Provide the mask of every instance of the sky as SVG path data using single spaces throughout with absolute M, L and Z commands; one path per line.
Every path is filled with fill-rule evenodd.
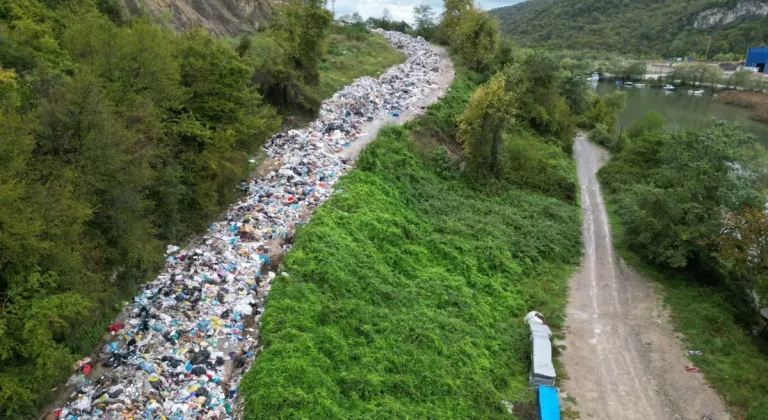
M 421 4 L 431 5 L 438 15 L 442 10 L 443 0 L 336 0 L 335 8 L 336 16 L 358 12 L 365 20 L 369 17 L 381 17 L 385 8 L 389 10 L 394 20 L 398 21 L 403 20 L 413 24 L 413 18 L 412 11 L 414 6 Z M 495 8 L 515 4 L 523 0 L 476 0 L 476 2 L 483 10 L 489 10 Z M 329 9 L 332 1 L 328 0 Z

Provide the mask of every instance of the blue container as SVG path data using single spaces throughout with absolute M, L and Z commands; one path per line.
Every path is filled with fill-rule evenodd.
M 557 390 L 554 388 L 546 386 L 538 386 L 538 400 L 541 420 L 560 420 L 560 410 Z

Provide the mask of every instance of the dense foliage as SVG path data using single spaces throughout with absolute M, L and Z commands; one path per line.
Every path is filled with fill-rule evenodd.
M 264 350 L 242 382 L 241 390 L 246 400 L 246 416 L 253 418 L 509 418 L 501 401 L 528 401 L 529 335 L 521 317 L 532 308 L 539 308 L 559 320 L 564 304 L 568 267 L 578 262 L 580 246 L 578 211 L 574 205 L 517 189 L 492 198 L 468 184 L 454 169 L 440 168 L 409 153 L 409 135 L 403 128 L 386 128 L 363 154 L 356 170 L 338 183 L 338 193 L 313 215 L 311 223 L 298 232 L 298 239 L 283 268 L 289 274 L 274 284 L 263 320 Z
M 326 44 L 331 15 L 317 2 L 285 2 L 276 10 L 274 24 L 262 32 L 234 41 L 219 40 L 198 29 L 181 35 L 143 19 L 124 20 L 115 1 L 0 1 L 0 256 L 0 418 L 34 418 L 35 409 L 70 372 L 73 360 L 89 353 L 124 298 L 128 296 L 162 264 L 164 243 L 181 241 L 201 229 L 238 196 L 237 185 L 247 175 L 248 159 L 281 124 L 280 110 L 312 111 L 329 90 L 366 72 L 377 73 L 404 58 L 365 30 L 347 43 L 349 32 L 340 29 Z M 348 70 L 337 58 L 344 50 L 359 51 L 368 39 L 380 55 L 359 54 L 360 69 Z M 326 45 L 337 50 L 324 57 Z
M 732 8 L 736 2 L 729 0 L 697 0 L 693 1 L 657 0 L 628 1 L 624 0 L 529 0 L 516 5 L 491 10 L 490 14 L 500 19 L 502 32 L 524 46 L 544 46 L 555 49 L 614 51 L 632 55 L 661 56 L 704 56 L 708 49 L 709 58 L 725 53 L 736 53 L 742 56 L 748 48 L 768 43 L 768 17 L 745 16 L 729 25 L 697 29 L 693 25 L 701 12 L 715 8 Z

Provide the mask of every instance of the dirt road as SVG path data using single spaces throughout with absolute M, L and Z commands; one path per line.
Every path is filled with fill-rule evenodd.
M 624 263 L 614 252 L 607 214 L 596 173 L 608 156 L 606 152 L 579 135 L 574 150 L 580 185 L 585 253 L 581 269 L 570 281 L 570 298 L 567 308 L 565 351 L 562 358 L 569 378 L 561 384 L 565 396 L 574 397 L 565 399 L 567 408 L 580 412 L 581 419 L 627 420 L 640 419 L 720 420 L 729 418 L 720 399 L 707 384 L 701 373 L 686 372 L 685 366 L 691 364 L 680 341 L 668 322 L 668 317 L 652 282 L 640 276 Z

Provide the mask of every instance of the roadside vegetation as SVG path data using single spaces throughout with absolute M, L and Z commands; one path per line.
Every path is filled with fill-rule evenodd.
M 26 1 L 0 2 L 0 232 L 0 418 L 30 418 L 71 371 L 73 362 L 89 353 L 125 300 L 162 265 L 164 244 L 179 243 L 202 229 L 238 196 L 237 186 L 247 173 L 248 159 L 289 115 L 315 113 L 321 99 L 361 74 L 378 74 L 403 57 L 369 32 L 336 28 L 320 1 L 286 2 L 276 10 L 268 29 L 234 40 L 218 40 L 200 29 L 181 34 L 143 18 L 127 19 L 117 1 Z M 356 54 L 357 67 L 353 69 L 341 62 L 344 50 Z
M 668 130 L 664 118 L 653 112 L 628 126 L 621 140 L 608 142 L 614 156 L 598 174 L 611 205 L 612 223 L 617 246 L 624 257 L 638 269 L 664 285 L 666 303 L 672 308 L 674 326 L 684 334 L 689 349 L 703 351 L 703 356 L 692 356 L 693 363 L 700 368 L 738 418 L 765 419 L 765 394 L 768 390 L 768 380 L 760 373 L 768 367 L 768 340 L 754 333 L 762 326 L 755 297 L 765 300 L 768 295 L 768 256 L 765 245 L 768 234 L 768 216 L 764 213 L 766 153 L 753 137 L 741 131 L 739 127 L 725 122 L 713 122 L 711 127 L 698 132 L 685 128 Z
M 458 35 L 448 42 L 459 72 L 446 97 L 426 109 L 424 116 L 402 127 L 386 127 L 360 157 L 357 168 L 337 183 L 336 193 L 299 232 L 268 298 L 262 324 L 263 349 L 240 387 L 247 418 L 510 418 L 504 400 L 521 407 L 534 402 L 527 386 L 530 357 L 528 331 L 522 318 L 530 309 L 543 311 L 554 328 L 562 327 L 568 277 L 580 260 L 581 244 L 575 165 L 570 154 L 576 126 L 612 122 L 604 99 L 590 96 L 584 83 L 560 67 L 556 59 L 544 53 L 505 51 L 490 17 L 467 1 L 447 1 L 445 18 L 440 24 L 439 33 L 473 33 L 481 36 L 469 40 Z

